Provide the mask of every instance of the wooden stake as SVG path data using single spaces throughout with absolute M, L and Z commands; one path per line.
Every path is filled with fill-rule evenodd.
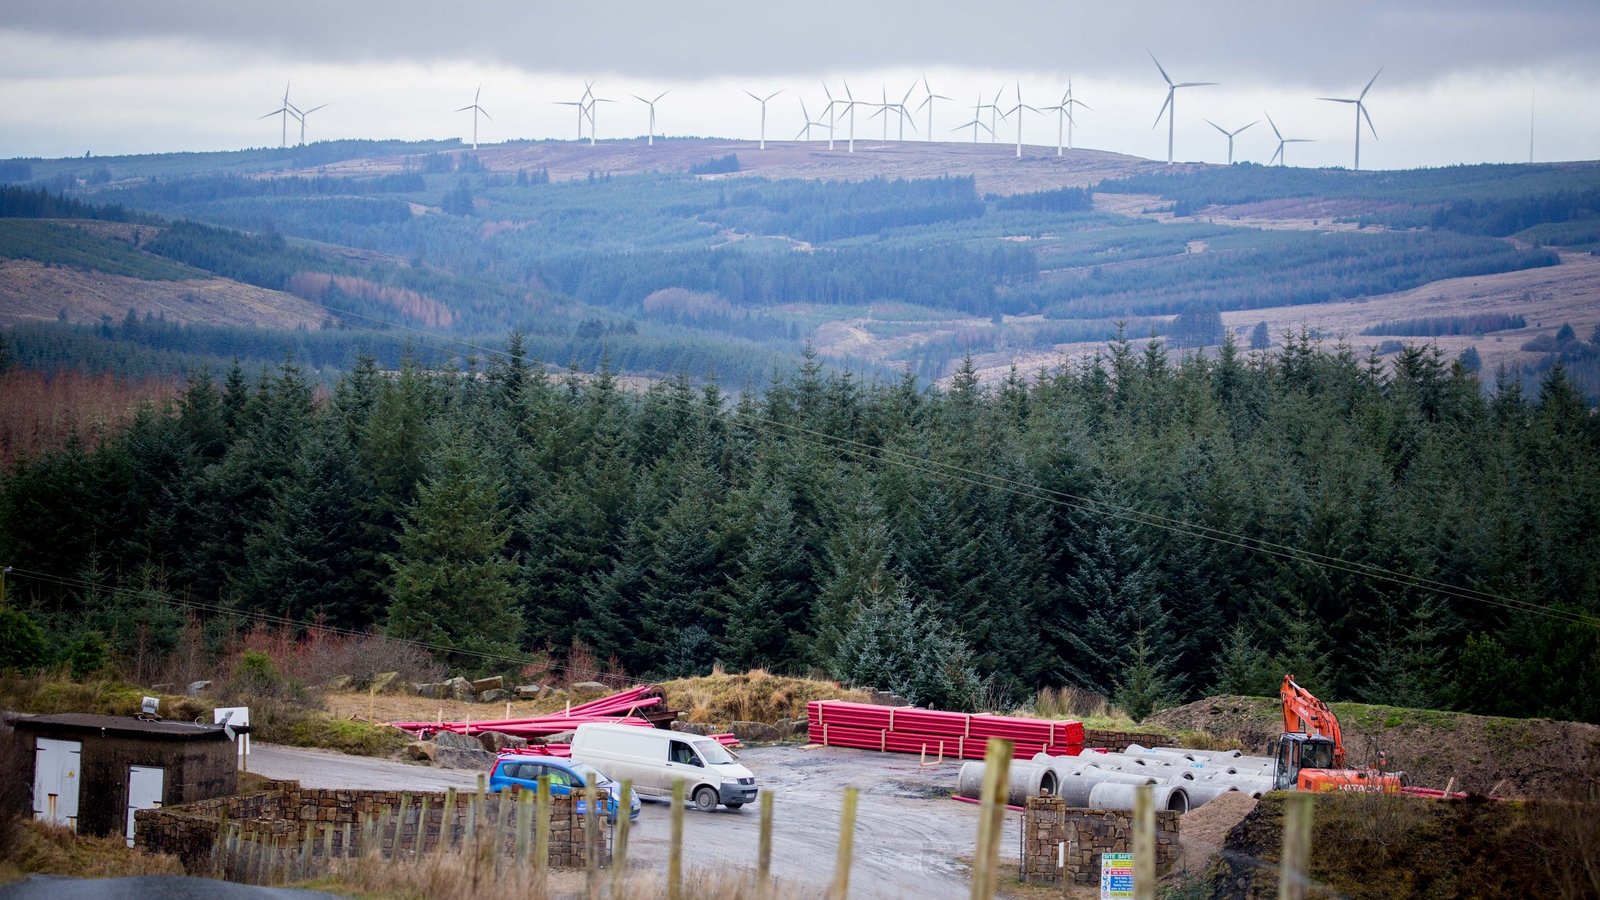
M 531 833 L 534 816 L 532 804 L 533 798 L 530 792 L 526 791 L 517 791 L 516 834 L 514 852 L 515 857 L 522 865 L 527 863 L 531 847 Z
M 682 900 L 682 857 L 684 810 L 684 781 L 675 779 L 672 787 L 671 814 L 667 896 L 668 900 Z
M 536 821 L 536 836 L 534 856 L 535 870 L 542 876 L 548 868 L 551 827 L 551 797 L 549 776 L 543 776 L 538 779 Z
M 405 845 L 404 839 L 411 799 L 411 794 L 402 791 L 392 845 L 392 857 L 398 859 Z
M 978 845 L 974 860 L 971 900 L 992 900 L 998 883 L 998 852 L 1005 810 L 1009 768 L 1014 751 L 1013 741 L 997 738 L 989 738 L 986 745 L 985 772 L 981 800 Z
M 585 850 L 586 888 L 588 900 L 599 900 L 600 890 L 600 877 L 599 868 L 600 860 L 598 823 L 601 816 L 597 788 L 592 778 L 585 784 L 585 813 L 584 817 L 585 835 Z
M 458 814 L 458 801 L 456 788 L 452 786 L 447 789 L 443 808 L 441 815 L 440 844 L 446 848 L 453 848 L 456 844 L 455 822 Z
M 853 862 L 853 841 L 859 792 L 858 787 L 847 787 L 844 792 L 839 841 L 836 857 L 834 882 L 830 896 L 836 900 L 845 900 L 848 896 L 850 870 Z
M 347 822 L 343 824 L 342 832 L 341 857 L 348 858 L 352 856 L 352 827 L 351 823 Z
M 1134 885 L 1134 900 L 1155 900 L 1156 893 L 1155 824 L 1153 787 L 1147 783 L 1136 787 L 1133 843 Z
M 611 893 L 614 898 L 621 898 L 623 894 L 629 831 L 631 826 L 632 784 L 631 779 L 624 779 L 620 784 L 619 809 L 612 858 L 612 888 Z
M 770 880 L 773 816 L 773 796 L 770 790 L 763 790 L 760 795 L 760 813 L 758 855 L 757 890 L 758 897 L 765 898 L 770 892 Z
M 1285 819 L 1280 874 L 1279 900 L 1303 900 L 1307 895 L 1313 803 L 1313 796 L 1308 793 L 1295 792 L 1285 798 Z

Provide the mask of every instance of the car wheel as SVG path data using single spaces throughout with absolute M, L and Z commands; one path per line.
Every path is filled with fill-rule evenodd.
M 731 810 L 737 810 L 741 808 L 745 804 L 741 803 L 727 803 L 726 806 Z
M 693 795 L 694 802 L 697 808 L 703 811 L 710 811 L 715 809 L 718 804 L 718 798 L 715 790 L 708 786 L 703 786 L 695 791 Z

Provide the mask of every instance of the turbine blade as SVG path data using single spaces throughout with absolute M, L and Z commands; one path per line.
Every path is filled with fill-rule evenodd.
M 1206 118 L 1202 117 L 1202 120 L 1209 124 L 1214 128 L 1225 135 L 1230 135 L 1227 131 L 1217 124 Z
M 747 90 L 743 91 L 753 99 L 759 102 L 764 102 L 762 98 Z
M 1173 83 L 1170 78 L 1152 52 L 1147 49 L 1147 52 L 1150 56 L 1152 60 L 1157 66 L 1164 80 L 1171 86 Z
M 1174 88 L 1170 88 L 1165 101 L 1152 126 L 1153 130 L 1157 126 L 1171 104 L 1173 99 Z
M 302 111 L 302 117 L 311 113 L 317 111 L 330 105 L 331 104 L 322 104 L 318 106 L 311 109 Z
M 1383 70 L 1382 66 L 1367 84 L 1360 94 L 1358 99 L 1364 99 L 1364 98 Z
M 649 104 L 650 102 L 641 97 L 637 95 L 631 95 L 634 99 L 638 100 L 643 103 Z
M 1318 97 L 1317 99 L 1322 101 L 1346 103 L 1357 103 L 1358 101 L 1354 99 L 1342 98 L 1336 98 Z
M 777 96 L 783 92 L 783 88 L 779 90 L 774 92 L 766 98 L 764 102 L 769 101 Z
M 486 110 L 484 110 L 480 107 L 475 107 L 479 113 L 480 113 L 487 119 L 493 121 L 492 116 L 489 115 Z
M 1284 142 L 1280 141 L 1278 148 L 1274 155 L 1270 159 L 1268 164 L 1269 166 L 1276 162 L 1283 154 L 1283 146 Z
M 470 105 L 458 109 L 457 111 L 467 111 L 475 108 L 475 105 Z
M 1182 83 L 1172 86 L 1175 88 L 1183 88 L 1199 86 L 1211 86 L 1220 84 L 1221 83 L 1209 82 L 1191 82 L 1187 83 Z
M 1264 113 L 1276 137 L 1282 142 L 1282 137 L 1274 122 L 1271 119 L 1269 114 Z
M 652 103 L 657 102 L 669 94 L 671 89 L 667 90 L 658 95 Z
M 1358 109 L 1363 117 L 1365 119 L 1375 141 L 1379 139 L 1364 104 L 1357 103 Z
M 1259 123 L 1259 120 L 1255 120 L 1243 127 L 1232 133 L 1236 135 L 1241 133 L 1254 125 Z

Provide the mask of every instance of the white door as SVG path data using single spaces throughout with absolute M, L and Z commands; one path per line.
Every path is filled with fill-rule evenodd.
M 36 754 L 33 793 L 33 809 L 35 818 L 51 824 L 76 829 L 79 801 L 81 742 L 38 737 L 36 741 Z
M 129 847 L 134 846 L 135 821 L 135 810 L 156 808 L 162 805 L 164 781 L 164 769 L 157 767 L 130 766 L 128 784 L 128 801 L 126 817 L 126 842 Z

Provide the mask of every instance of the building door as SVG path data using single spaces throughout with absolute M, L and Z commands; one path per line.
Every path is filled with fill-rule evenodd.
M 129 847 L 134 846 L 135 810 L 156 808 L 161 806 L 164 786 L 164 769 L 157 767 L 130 766 L 128 782 L 128 800 L 126 818 L 126 842 Z
M 81 754 L 81 742 L 37 737 L 36 742 L 36 754 L 33 790 L 33 809 L 35 818 L 53 825 L 62 826 L 76 830 L 78 816 Z

